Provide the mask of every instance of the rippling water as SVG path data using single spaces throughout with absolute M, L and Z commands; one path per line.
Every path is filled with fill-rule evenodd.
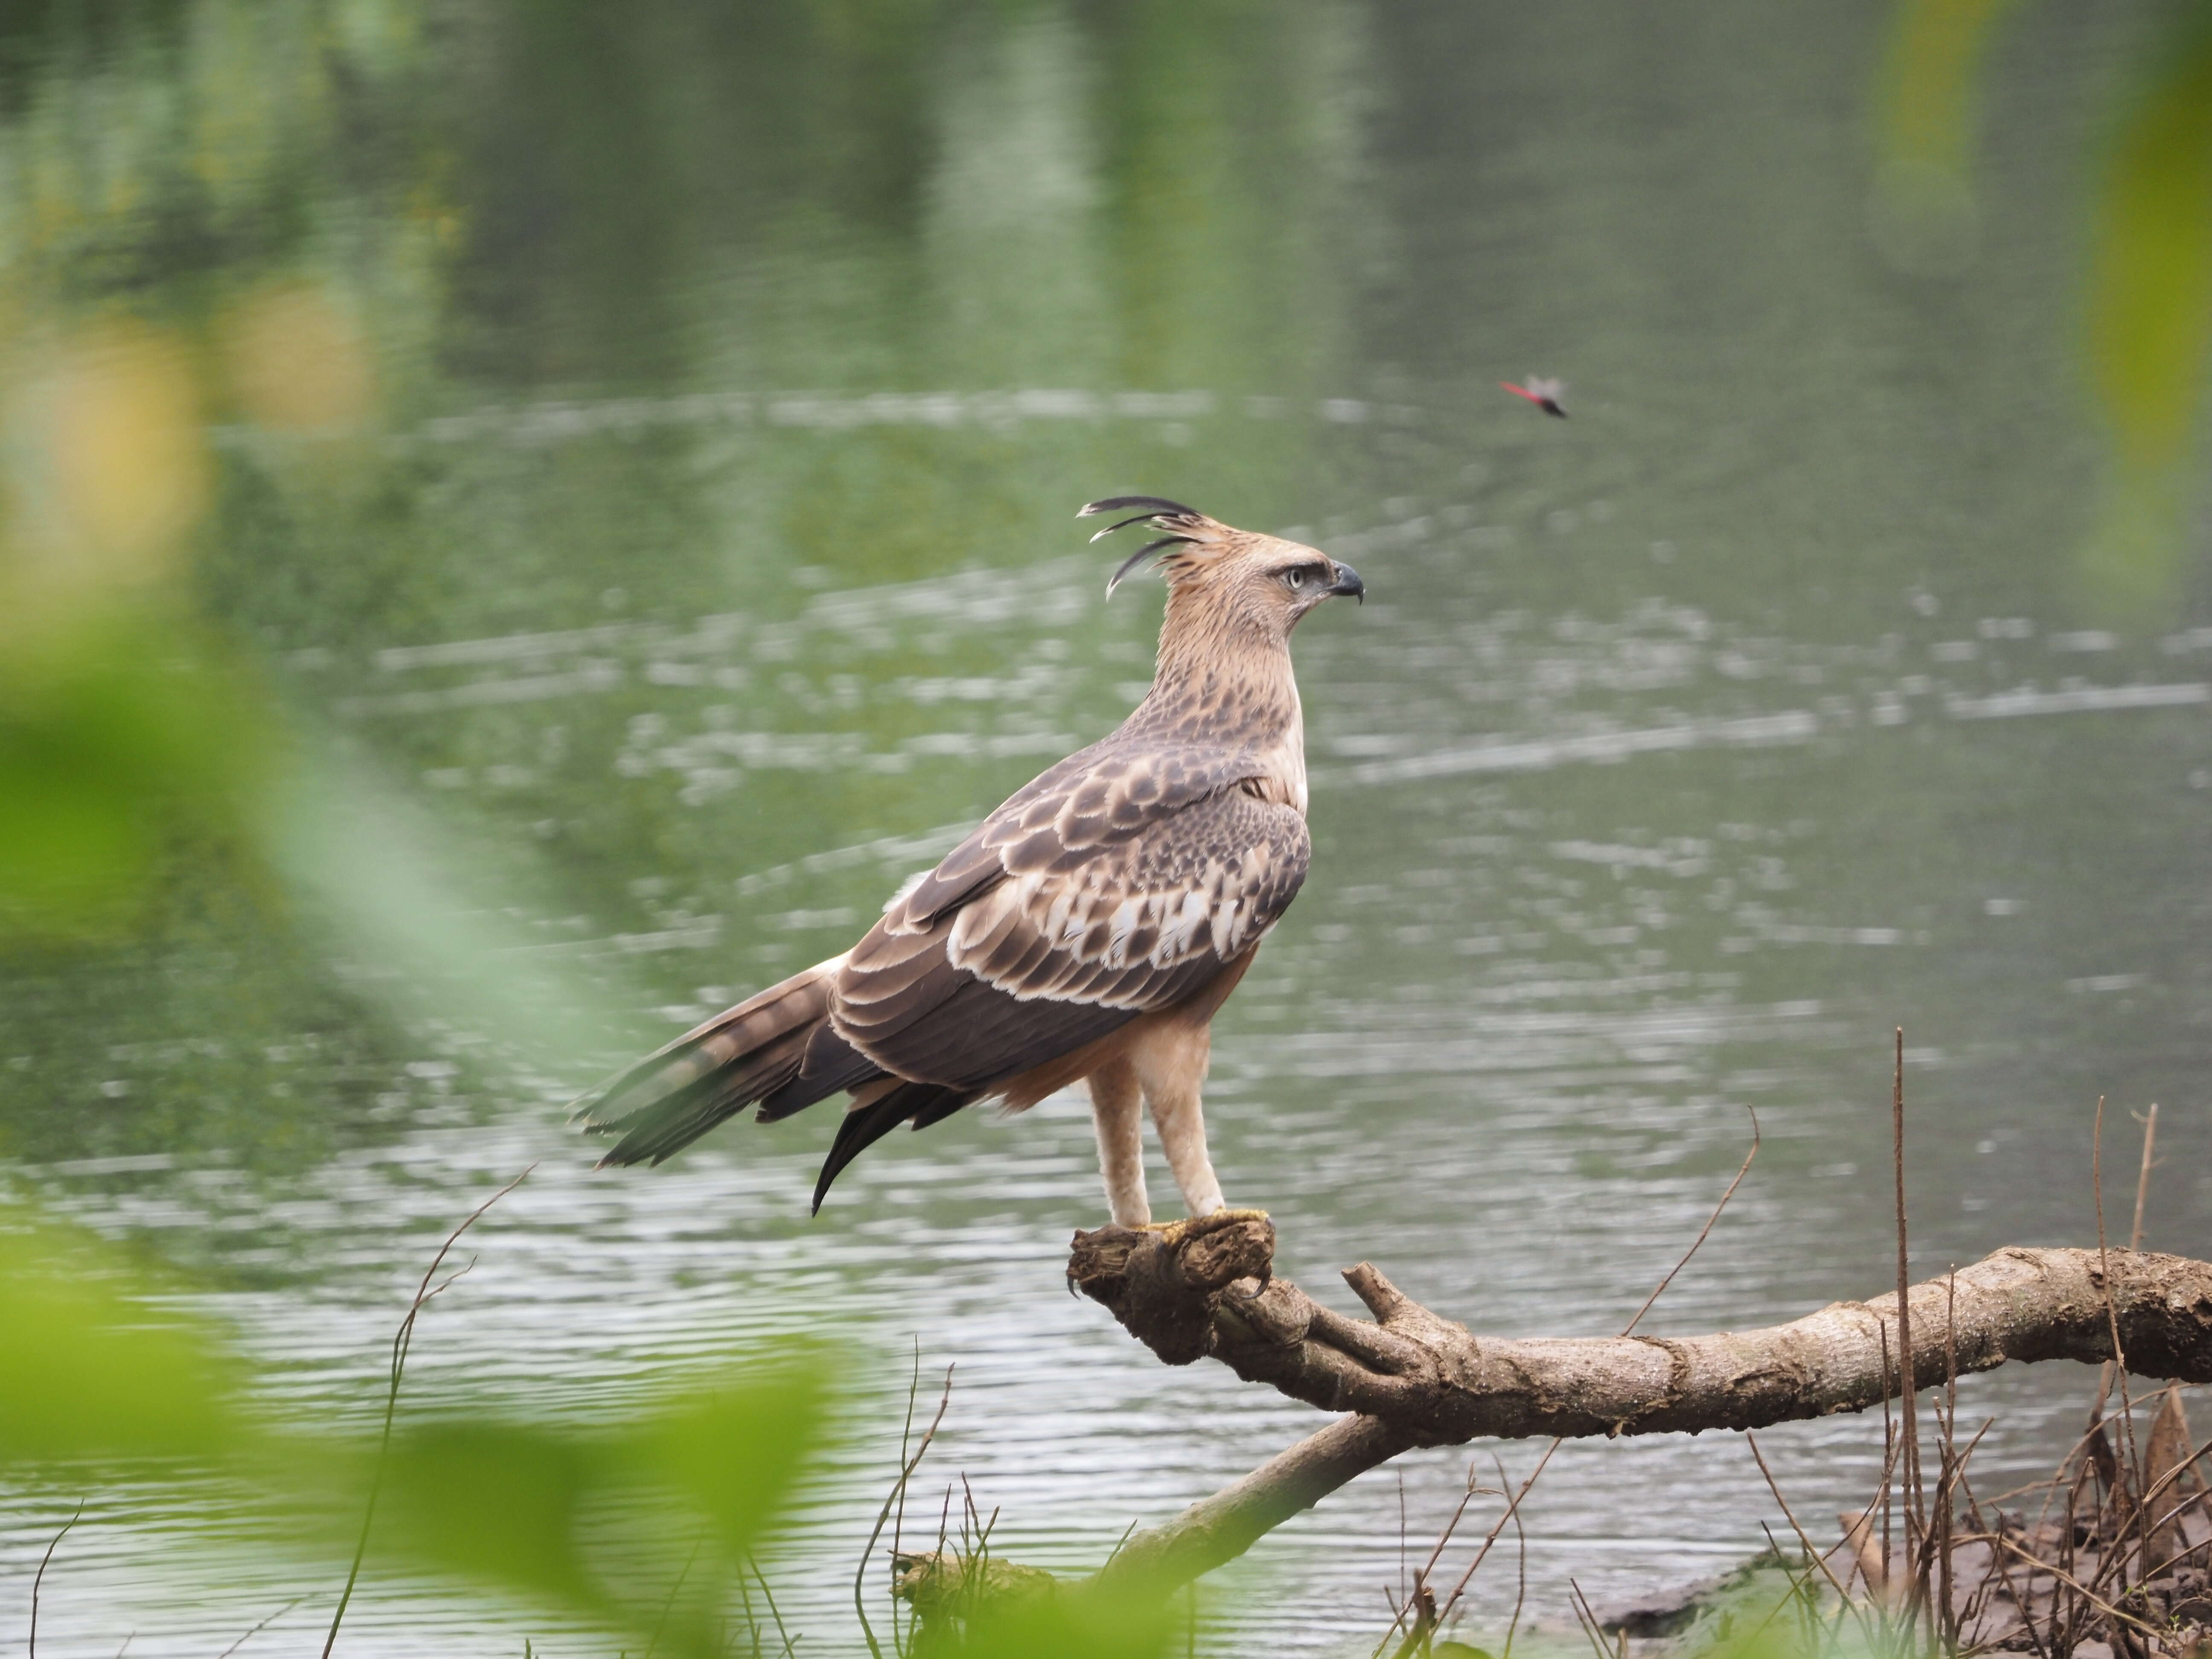
M 184 1261 L 294 1407 L 366 1424 L 404 1297 L 444 1231 L 519 1169 L 536 1170 L 474 1233 L 475 1267 L 427 1316 L 409 1372 L 418 1403 L 483 1389 L 543 1414 L 602 1419 L 697 1358 L 820 1332 L 851 1357 L 844 1431 L 767 1567 L 805 1652 L 850 1643 L 850 1575 L 896 1455 L 909 1364 L 957 1373 L 922 1508 L 964 1475 L 1012 1557 L 1076 1569 L 1317 1425 L 1314 1414 L 1206 1367 L 1165 1371 L 1060 1282 L 1067 1233 L 1103 1213 L 1081 1102 L 885 1140 L 806 1218 L 826 1120 L 730 1127 L 668 1170 L 593 1172 L 559 1109 L 592 1072 L 844 945 L 896 885 L 1035 770 L 1114 725 L 1146 683 L 1156 593 L 1136 584 L 1109 605 L 1069 513 L 1111 489 L 1154 489 L 1356 561 L 1371 601 L 1316 617 L 1297 640 L 1313 774 L 1314 878 L 1218 1025 L 1210 1118 L 1230 1198 L 1275 1214 L 1285 1272 L 1344 1307 L 1334 1269 L 1363 1258 L 1480 1333 L 1615 1330 L 1698 1231 L 1761 1122 L 1755 1170 L 1646 1330 L 1753 1326 L 1887 1282 L 1888 1033 L 1906 1026 L 1918 1268 L 2094 1234 L 2090 1112 L 2163 1104 L 2148 1242 L 2202 1254 L 2212 1238 L 2204 1015 L 2212 975 L 2212 633 L 2202 536 L 2154 600 L 2101 592 L 2076 557 L 2098 452 L 2070 356 L 2080 157 L 2138 46 L 2136 19 L 2027 21 L 1993 71 L 1980 262 L 1950 277 L 1899 275 L 1869 242 L 1862 129 L 1883 16 L 1717 7 L 1663 39 L 1624 14 L 1328 5 L 1181 21 L 1041 8 L 939 17 L 880 40 L 647 9 L 632 33 L 556 7 L 535 21 L 486 4 L 277 12 L 198 0 L 169 45 L 25 37 L 1 102 L 14 281 L 61 319 L 124 293 L 119 248 L 176 311 L 277 279 L 322 284 L 352 316 L 376 392 L 344 434 L 211 410 L 215 485 L 198 586 L 331 753 L 398 786 L 429 813 L 515 967 L 571 996 L 581 1057 L 536 1054 L 407 977 L 324 899 L 278 902 L 191 851 L 131 943 L 12 957 L 0 1018 L 0 1152 L 52 1205 Z M 48 1572 L 40 1626 L 56 1651 L 210 1652 L 302 1595 L 249 1649 L 310 1640 L 336 1592 L 326 1568 L 227 1540 L 196 1491 L 100 1488 Z M 1566 1446 L 1527 1506 L 1531 1603 L 1559 1619 L 1570 1573 L 1598 1602 L 1723 1565 L 1782 1520 L 1742 1445 L 1723 1437 Z M 1475 1447 L 1368 1475 L 1222 1576 L 1207 1638 L 1224 1650 L 1364 1650 L 1402 1562 L 1447 1514 Z M 374 1581 L 348 1616 L 356 1649 L 398 1654 L 605 1651 L 610 1639 L 434 1584 Z M 2011 1373 L 1966 1385 L 1990 1489 L 2045 1464 L 2085 1403 L 2081 1375 Z M 1881 1425 L 1842 1419 L 1764 1437 L 1796 1512 L 1814 1529 L 1872 1486 Z M 15 1606 L 76 1488 L 0 1486 L 0 1608 Z M 247 138 L 198 136 L 203 185 L 177 185 L 155 140 L 241 73 L 265 88 Z M 108 190 L 63 118 L 119 106 L 109 175 L 233 233 L 203 246 Z M 1493 391 L 1529 370 L 1569 378 L 1564 424 Z M 29 209 L 58 189 L 99 234 L 58 248 Z M 1503 1619 L 1515 1572 L 1500 1557 L 1477 1583 L 1483 1618 Z

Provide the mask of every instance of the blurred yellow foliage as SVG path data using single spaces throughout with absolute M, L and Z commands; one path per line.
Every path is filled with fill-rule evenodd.
M 1972 263 L 1977 251 L 1978 228 L 1967 173 L 1976 76 L 1995 25 L 2014 0 L 1905 0 L 1896 13 L 1886 67 L 1880 130 L 1881 161 L 1869 213 L 1875 244 L 1893 266 L 1917 275 L 1955 275 Z
M 358 425 L 369 411 L 375 388 L 365 339 L 352 311 L 324 286 L 300 283 L 264 289 L 235 307 L 222 329 L 225 362 L 232 393 L 248 418 L 264 428 L 301 433 L 342 431 Z
M 2091 285 L 2090 360 L 2095 383 L 2133 466 L 2166 468 L 2185 459 L 2212 337 L 2212 20 L 2206 20 L 2148 89 L 2120 134 L 2099 214 Z
M 15 354 L 0 403 L 5 464 L 0 522 L 0 937 L 55 938 L 125 923 L 179 836 L 246 841 L 274 747 L 261 694 L 221 641 L 190 618 L 180 579 L 189 538 L 210 504 L 211 473 L 196 356 L 177 335 L 125 317 L 85 323 Z
M 1885 162 L 1923 164 L 1963 176 L 1972 111 L 1974 77 L 1993 27 L 2014 0 L 1905 0 L 1895 15 L 1887 66 L 1881 135 Z
M 2198 444 L 2208 356 L 2212 356 L 2212 0 L 2191 0 L 2143 69 L 2105 167 L 2090 225 L 2084 352 L 2088 380 L 2111 437 L 2102 499 L 2075 568 L 2093 607 L 2121 615 L 2153 611 L 2174 592 L 2197 486 L 2192 459 Z M 1978 78 L 1992 33 L 2014 0 L 1900 0 L 1893 21 L 1880 107 L 1881 161 L 1871 216 L 1875 240 L 1894 265 L 1920 274 L 1955 273 L 1972 259 L 1976 228 L 1967 176 Z
M 2199 3 L 2150 78 L 2118 137 L 2098 210 L 2088 295 L 2087 368 L 2114 441 L 2095 526 L 2080 555 L 2080 574 L 2095 599 L 2121 612 L 2154 606 L 2174 591 L 2198 482 L 2195 465 L 2208 357 L 2212 357 L 2212 4 Z
M 91 597 L 141 585 L 171 570 L 181 538 L 207 507 L 209 470 L 198 392 L 190 356 L 175 339 L 142 323 L 118 319 L 93 325 L 35 356 L 7 397 L 10 553 L 0 570 L 17 601 Z

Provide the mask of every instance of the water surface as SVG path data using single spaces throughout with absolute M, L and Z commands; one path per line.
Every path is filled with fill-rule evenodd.
M 2114 1165 L 2133 1168 L 2131 1110 L 2162 1103 L 2147 1242 L 2202 1254 L 2212 1239 L 2204 1008 L 2212 983 L 2212 608 L 2202 533 L 2155 604 L 2101 591 L 2080 560 L 2100 458 L 2075 332 L 2088 159 L 2143 50 L 2140 8 L 2021 17 L 1989 68 L 1976 257 L 1951 276 L 1901 274 L 1868 235 L 1869 122 L 1884 13 L 1713 5 L 1683 21 L 1612 7 L 947 8 L 879 15 L 413 3 L 281 9 L 198 0 L 102 29 L 15 33 L 0 106 L 9 281 L 53 327 L 118 305 L 208 331 L 273 283 L 337 297 L 374 391 L 342 430 L 215 399 L 198 586 L 330 751 L 403 790 L 477 864 L 470 900 L 513 932 L 516 966 L 587 988 L 578 1059 L 547 1060 L 404 983 L 343 920 L 190 850 L 131 942 L 12 957 L 0 1006 L 0 1152 L 53 1205 L 188 1263 L 292 1404 L 366 1423 L 404 1295 L 452 1223 L 526 1164 L 537 1171 L 477 1230 L 477 1265 L 426 1319 L 410 1373 L 422 1404 L 482 1389 L 535 1412 L 600 1419 L 696 1357 L 826 1332 L 854 1353 L 848 1430 L 767 1565 L 806 1651 L 848 1646 L 850 1573 L 895 1457 L 908 1364 L 958 1373 L 926 1505 L 964 1474 L 1014 1557 L 1074 1569 L 1318 1425 L 1314 1414 L 1204 1366 L 1165 1371 L 1060 1282 L 1067 1233 L 1103 1214 L 1081 1101 L 886 1139 L 806 1218 L 826 1119 L 731 1127 L 669 1169 L 593 1173 L 561 1106 L 606 1066 L 848 942 L 895 887 L 1036 770 L 1116 723 L 1147 682 L 1157 588 L 1105 599 L 1073 507 L 1115 490 L 1158 491 L 1357 562 L 1371 598 L 1313 617 L 1297 641 L 1313 774 L 1314 876 L 1218 1024 L 1209 1119 L 1226 1191 L 1276 1216 L 1285 1273 L 1346 1308 L 1334 1270 L 1363 1257 L 1476 1331 L 1571 1334 L 1616 1330 L 1698 1231 L 1760 1123 L 1756 1169 L 1646 1331 L 1747 1328 L 1889 1282 L 1889 1033 L 1906 1027 L 1917 1267 L 1928 1274 L 2006 1244 L 2091 1241 L 2090 1115 L 2108 1095 Z M 336 1592 L 326 1569 L 204 1539 L 189 1493 L 100 1490 L 49 1572 L 40 1620 L 58 1651 L 211 1652 L 300 1594 L 258 1644 L 306 1642 Z M 1599 1602 L 1725 1565 L 1783 1522 L 1741 1443 L 1723 1437 L 1565 1447 L 1527 1506 L 1531 1603 L 1559 1619 L 1570 1574 Z M 1344 1653 L 1371 1644 L 1402 1553 L 1447 1513 L 1476 1448 L 1410 1457 L 1334 1498 L 1223 1577 L 1218 1648 Z M 437 1585 L 373 1581 L 348 1617 L 358 1650 L 424 1655 L 605 1651 L 607 1638 Z M 2074 1431 L 2088 1382 L 2057 1370 L 1971 1382 L 1987 1488 L 2039 1470 Z M 1762 1437 L 1808 1526 L 1867 1496 L 1881 1425 L 1831 1420 Z M 0 1607 L 17 1604 L 73 1487 L 0 1487 Z M 1531 372 L 1570 382 L 1564 423 L 1495 390 Z M 1500 1557 L 1477 1585 L 1484 1620 L 1503 1618 L 1515 1576 Z

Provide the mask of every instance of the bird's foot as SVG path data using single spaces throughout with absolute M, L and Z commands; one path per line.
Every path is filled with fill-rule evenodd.
M 1272 1235 L 1272 1224 L 1267 1212 L 1259 1209 L 1221 1209 L 1170 1222 L 1146 1222 L 1133 1231 L 1158 1235 L 1171 1251 L 1192 1237 L 1212 1233 L 1224 1227 L 1246 1222 L 1268 1223 Z M 1272 1281 L 1272 1260 L 1257 1276 L 1237 1280 L 1231 1290 L 1237 1300 L 1251 1301 L 1263 1294 Z M 1240 1288 L 1247 1284 L 1252 1287 L 1248 1290 Z
M 1194 1232 L 1210 1232 L 1223 1225 L 1240 1221 L 1268 1221 L 1268 1213 L 1261 1210 L 1223 1208 L 1200 1215 L 1165 1222 L 1148 1222 L 1139 1224 L 1133 1231 L 1158 1234 L 1170 1248 Z

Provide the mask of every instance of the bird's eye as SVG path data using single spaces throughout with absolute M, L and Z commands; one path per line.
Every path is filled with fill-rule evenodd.
M 1305 567 L 1296 567 L 1285 573 L 1283 579 L 1288 587 L 1294 592 L 1301 592 L 1306 585 L 1310 573 Z

